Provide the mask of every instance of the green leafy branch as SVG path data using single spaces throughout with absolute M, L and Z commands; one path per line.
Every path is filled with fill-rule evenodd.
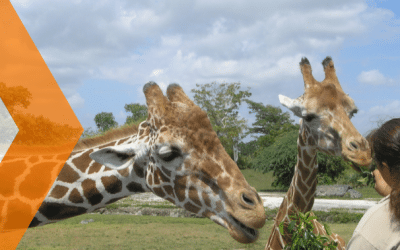
M 284 227 L 286 223 L 288 234 L 292 236 L 291 241 L 286 245 L 284 249 L 297 250 L 331 250 L 336 249 L 338 243 L 331 240 L 330 241 L 328 237 L 314 234 L 314 226 L 311 220 L 317 219 L 316 215 L 311 215 L 311 211 L 305 213 L 299 212 L 291 216 L 292 220 L 289 220 L 289 223 L 282 221 L 279 225 L 280 234 L 284 235 Z M 325 229 L 328 235 L 330 235 L 331 231 L 328 225 L 324 224 Z

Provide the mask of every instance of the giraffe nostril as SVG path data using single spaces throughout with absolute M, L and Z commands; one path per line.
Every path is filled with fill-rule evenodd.
M 251 206 L 254 206 L 255 205 L 252 199 L 247 196 L 243 193 L 242 196 L 242 200 L 247 204 Z
M 357 143 L 353 142 L 350 142 L 350 145 L 353 150 L 358 150 L 358 148 L 359 148 Z

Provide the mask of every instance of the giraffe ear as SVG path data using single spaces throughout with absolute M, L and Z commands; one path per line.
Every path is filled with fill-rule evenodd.
M 129 164 L 136 155 L 140 154 L 140 148 L 131 144 L 123 145 L 108 147 L 99 150 L 88 155 L 95 161 L 110 168 L 117 169 L 122 169 L 129 166 Z
M 292 99 L 288 97 L 281 95 L 279 95 L 279 100 L 282 105 L 286 107 L 294 113 L 294 115 L 299 116 L 297 117 L 302 117 L 304 116 L 305 108 L 300 101 L 296 99 Z

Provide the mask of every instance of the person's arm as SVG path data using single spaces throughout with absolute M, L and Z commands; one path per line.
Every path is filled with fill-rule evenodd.
M 375 190 L 382 196 L 386 196 L 390 194 L 392 190 L 392 188 L 386 183 L 378 169 L 376 169 L 373 171 L 373 175 L 375 179 Z

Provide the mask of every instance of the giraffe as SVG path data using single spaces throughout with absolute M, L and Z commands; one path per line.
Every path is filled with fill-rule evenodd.
M 91 212 L 132 194 L 143 192 L 150 192 L 200 216 L 208 217 L 216 223 L 226 228 L 232 237 L 240 243 L 250 243 L 256 241 L 259 235 L 258 229 L 264 226 L 266 218 L 262 200 L 253 187 L 248 184 L 238 167 L 225 151 L 211 125 L 206 113 L 191 101 L 178 84 L 170 84 L 167 89 L 167 93 L 165 97 L 158 85 L 149 81 L 143 88 L 148 108 L 148 118 L 138 126 L 138 132 L 134 135 L 88 147 L 76 147 L 63 167 L 29 226 L 34 227 L 52 223 L 75 216 Z
M 298 151 L 294 174 L 289 188 L 277 213 L 270 237 L 265 248 L 274 250 L 281 249 L 291 240 L 289 235 L 280 235 L 279 225 L 282 221 L 288 222 L 291 215 L 298 211 L 305 213 L 311 210 L 313 206 L 317 182 L 317 174 L 318 168 L 316 156 L 318 150 L 330 155 L 341 156 L 345 159 L 367 167 L 371 162 L 370 148 L 366 139 L 361 136 L 350 120 L 357 111 L 354 101 L 348 95 L 344 93 L 337 78 L 332 57 L 326 57 L 322 63 L 325 73 L 325 79 L 321 82 L 316 81 L 312 74 L 311 66 L 307 58 L 301 58 L 300 67 L 304 82 L 304 94 L 295 100 L 279 94 L 279 101 L 301 119 L 297 145 Z M 333 233 L 329 237 L 339 244 L 337 249 L 345 249 L 345 241 L 338 235 Z M 327 234 L 324 228 L 318 221 L 314 219 L 314 232 L 323 235 Z

